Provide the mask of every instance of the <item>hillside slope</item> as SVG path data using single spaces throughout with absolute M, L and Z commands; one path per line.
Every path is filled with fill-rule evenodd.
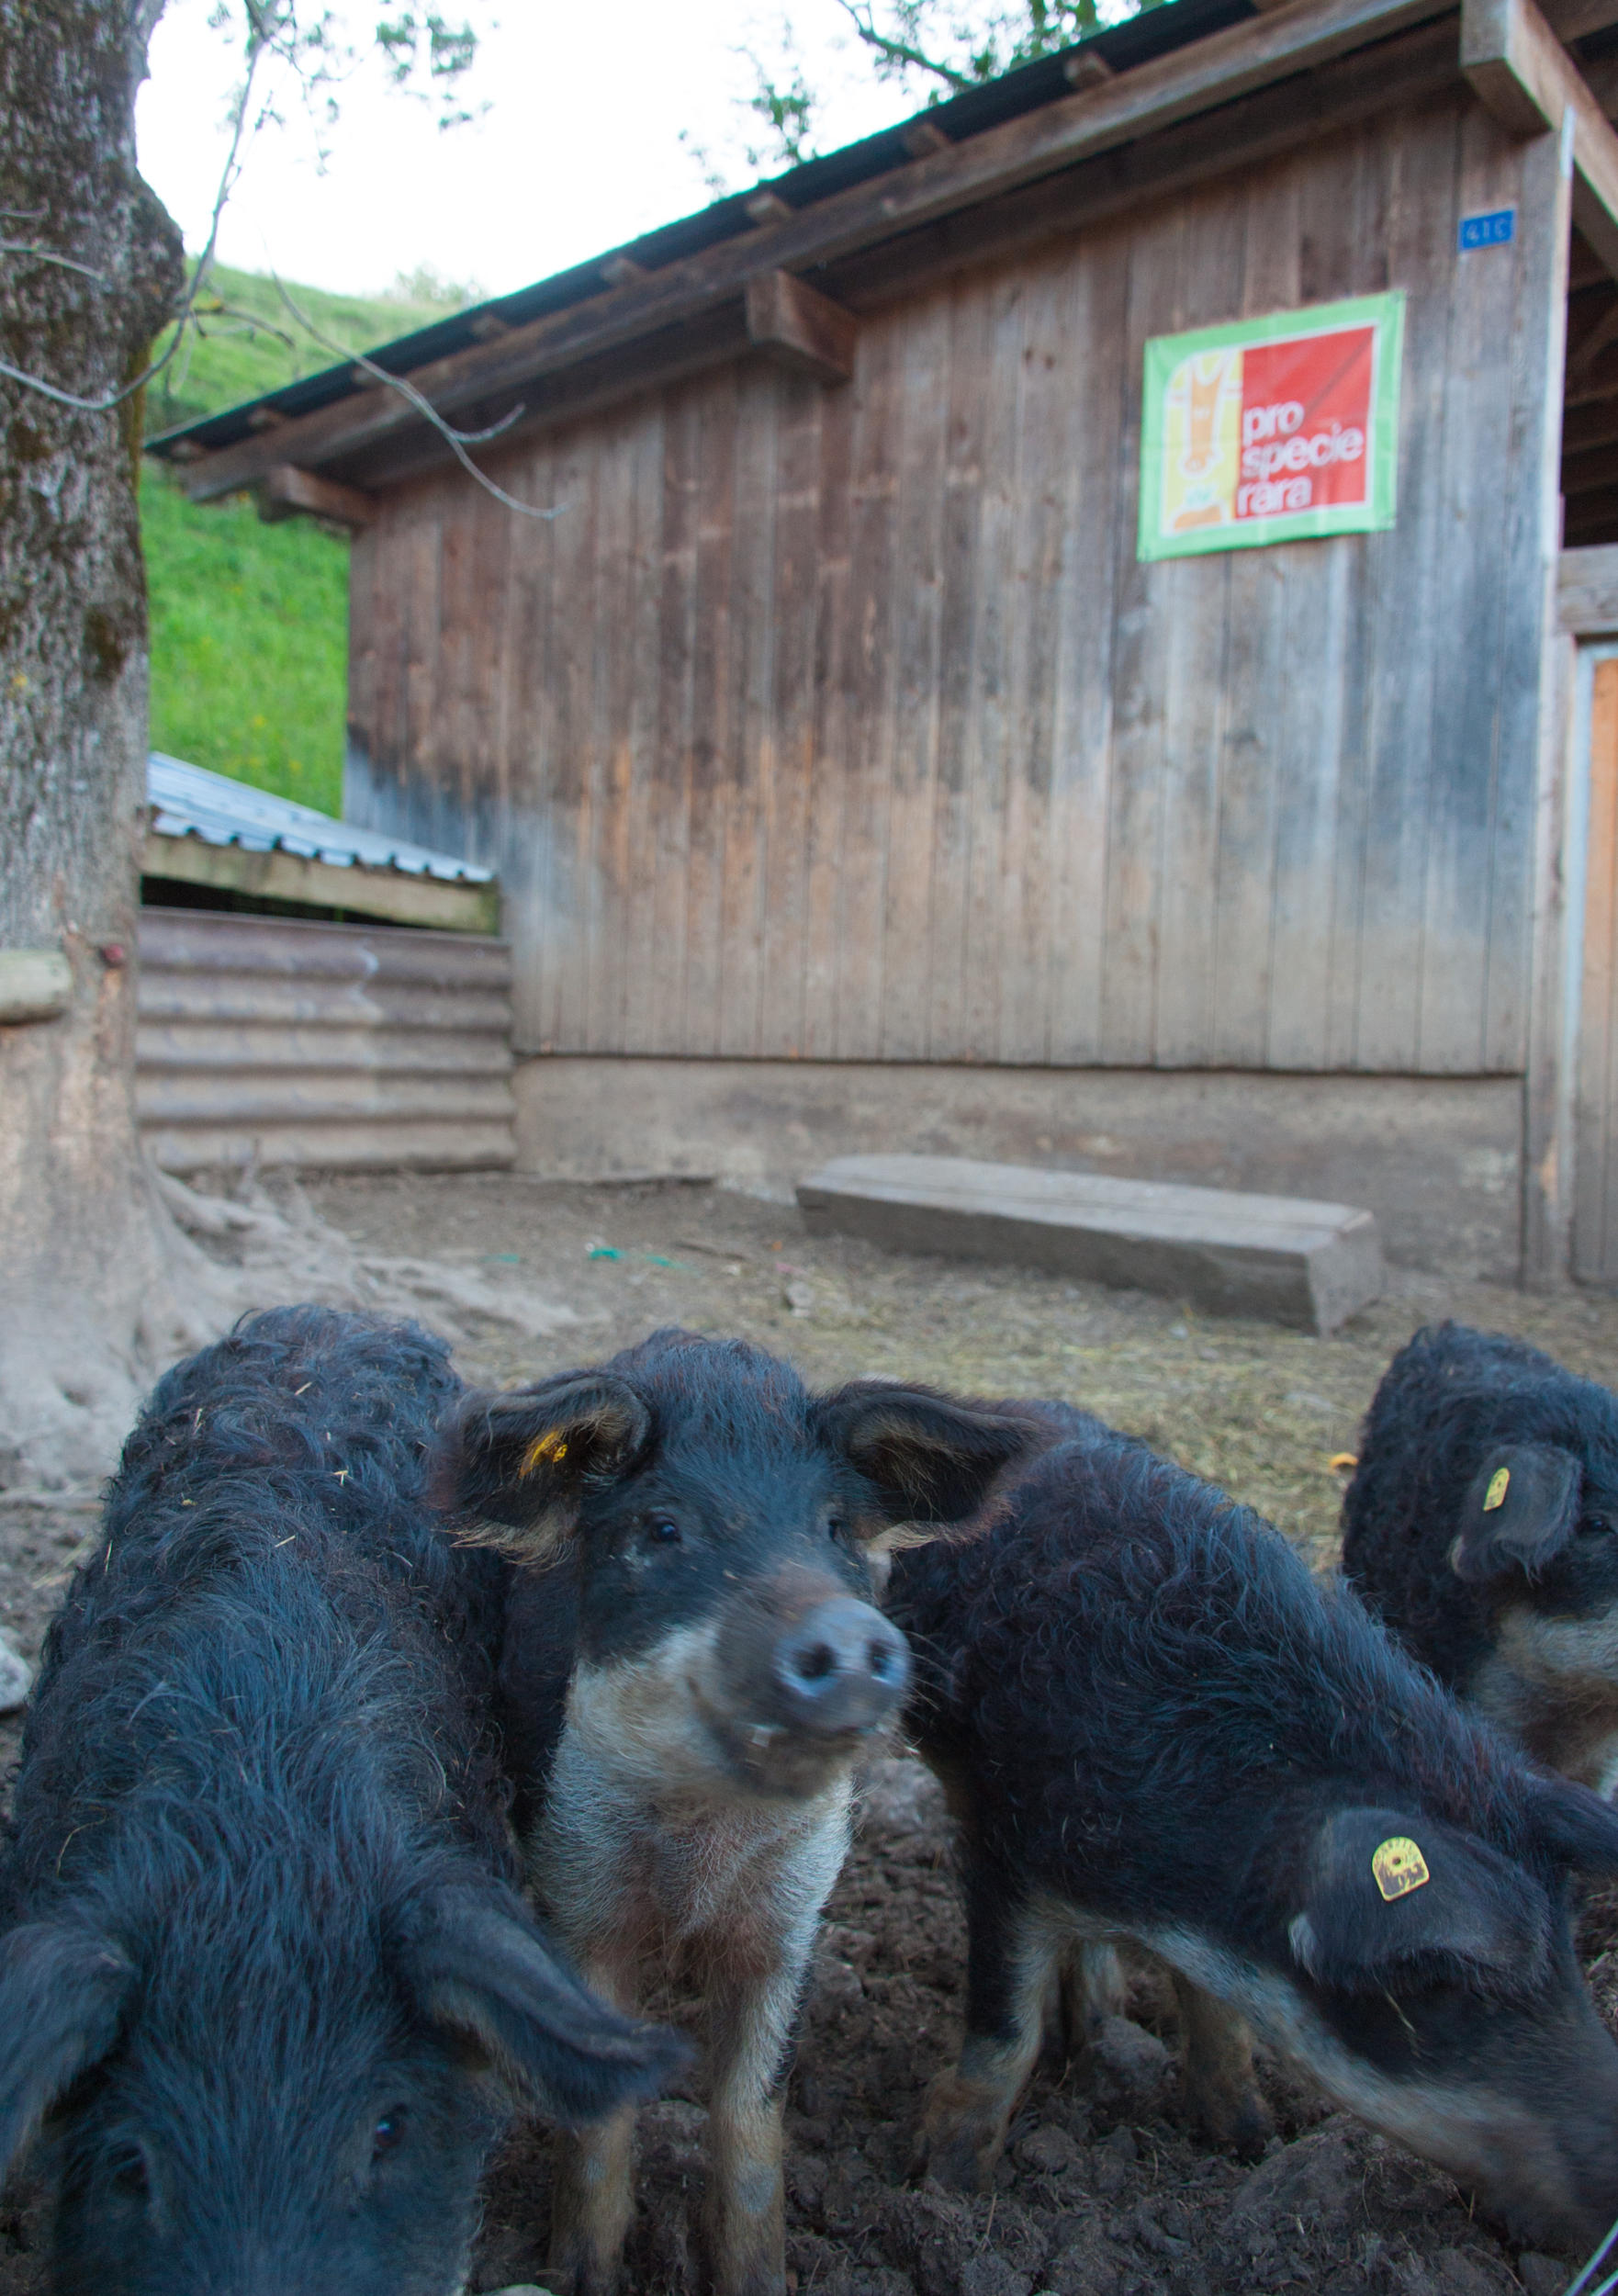
M 346 668 L 347 541 L 307 520 L 264 525 L 245 497 L 203 507 L 190 504 L 166 468 L 148 459 L 142 466 L 140 498 L 151 607 L 152 745 L 159 750 L 340 814 Z M 149 434 L 240 403 L 332 363 L 332 355 L 289 314 L 273 280 L 218 265 L 181 353 L 149 390 L 146 418 Z M 463 299 L 450 290 L 438 299 L 348 297 L 292 286 L 287 293 L 320 332 L 347 349 L 363 350 L 426 324 Z

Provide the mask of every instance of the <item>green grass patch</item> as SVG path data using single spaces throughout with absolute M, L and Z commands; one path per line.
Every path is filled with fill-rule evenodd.
M 265 525 L 245 496 L 203 506 L 190 504 L 167 467 L 146 460 L 139 496 L 151 602 L 151 745 L 175 757 L 340 815 L 346 687 L 347 540 L 305 518 Z M 272 280 L 219 266 L 198 303 L 198 321 L 174 362 L 149 389 L 145 419 L 150 434 L 251 400 L 331 364 L 332 355 L 289 316 Z M 296 286 L 288 291 L 320 332 L 352 349 L 368 349 L 443 317 L 463 298 L 452 291 L 435 301 L 339 296 Z
M 346 682 L 347 543 L 306 519 L 264 525 L 245 497 L 205 506 L 191 504 L 166 473 L 148 465 L 141 474 L 140 504 L 151 609 L 151 746 L 185 760 L 340 815 Z

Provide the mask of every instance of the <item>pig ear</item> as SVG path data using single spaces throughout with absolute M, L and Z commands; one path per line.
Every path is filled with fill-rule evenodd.
M 626 2018 L 587 1989 L 529 1922 L 482 1891 L 452 1887 L 436 1894 L 424 1925 L 406 1950 L 404 1976 L 418 2008 L 429 2023 L 454 2033 L 485 2062 L 513 2097 L 549 2118 L 570 2125 L 601 2118 L 624 2104 L 652 2096 L 691 2058 L 691 2044 L 673 2029 Z
M 1618 1875 L 1618 1810 L 1592 1791 L 1569 1780 L 1546 1776 L 1539 1780 L 1534 1816 L 1539 1840 L 1556 1863 L 1579 1874 Z
M 1515 1569 L 1534 1577 L 1570 1537 L 1579 1516 L 1582 1478 L 1579 1461 L 1568 1451 L 1534 1444 L 1497 1448 L 1483 1462 L 1467 1492 L 1462 1510 L 1461 1529 L 1450 1550 L 1451 1568 L 1465 1582 L 1480 1583 Z
M 471 1395 L 461 1403 L 441 1435 L 431 1485 L 438 1503 L 498 1529 L 470 1534 L 529 1563 L 545 1559 L 573 1527 L 585 1482 L 621 1472 L 645 1445 L 651 1429 L 650 1411 L 628 1383 L 610 1375 L 589 1373 L 564 1376 L 528 1390 Z
M 905 1526 L 900 1537 L 882 1530 L 869 1543 L 877 1548 L 924 1542 L 915 1527 L 961 1522 L 982 1506 L 998 1472 L 1030 1446 L 1030 1429 L 1014 1419 L 964 1404 L 931 1390 L 856 1380 L 816 1403 L 818 1431 L 875 1487 L 881 1511 L 888 1525 Z
M 17 1928 L 0 1942 L 0 2181 L 51 2106 L 88 2066 L 105 2055 L 115 2041 L 133 1975 L 131 1965 L 113 1945 L 89 1930 L 65 1925 L 33 1924 Z
M 1318 1983 L 1353 1992 L 1383 1991 L 1403 1974 L 1453 1975 L 1482 1989 L 1522 1990 L 1543 1974 L 1549 1941 L 1549 1902 L 1534 1877 L 1474 1838 L 1405 1810 L 1358 1808 L 1334 1812 L 1320 1825 L 1309 1848 L 1303 1905 L 1287 1925 L 1295 1960 Z

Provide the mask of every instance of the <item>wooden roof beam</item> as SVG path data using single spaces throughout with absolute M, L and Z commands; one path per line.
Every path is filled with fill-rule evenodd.
M 900 141 L 908 156 L 914 161 L 927 158 L 950 148 L 951 140 L 938 125 L 924 116 L 906 123 L 900 130 Z
M 1618 486 L 1618 449 L 1609 446 L 1570 456 L 1563 461 L 1560 481 L 1564 497 L 1570 506 L 1579 498 L 1596 492 L 1605 492 Z
M 1562 455 L 1564 461 L 1599 447 L 1618 445 L 1618 394 L 1571 410 L 1565 417 L 1562 438 Z
M 1618 277 L 1618 137 L 1578 69 L 1533 0 L 1462 0 L 1461 57 L 1463 72 L 1483 103 L 1510 131 L 1527 138 L 1548 132 L 1571 132 L 1574 220 L 1604 264 Z
M 1618 0 L 1544 0 L 1543 11 L 1551 28 L 1565 45 L 1618 24 Z
M 1572 383 L 1583 377 L 1618 334 L 1618 298 L 1614 298 L 1584 328 L 1576 340 L 1569 340 L 1565 365 L 1565 380 Z M 1574 332 L 1569 321 L 1569 337 Z
M 1325 63 L 1448 11 L 1448 0 L 1296 0 L 1272 14 L 1247 19 L 869 182 L 859 184 L 792 214 L 522 326 L 495 343 L 472 346 L 411 371 L 411 383 L 444 413 L 512 390 L 742 300 L 748 277 L 768 270 L 802 271 L 874 247 Z M 386 385 L 375 385 L 288 422 L 271 437 L 238 441 L 188 465 L 184 481 L 192 499 L 208 501 L 253 484 L 274 465 L 290 460 L 306 469 L 364 451 L 421 425 L 420 411 Z
M 371 524 L 379 508 L 374 497 L 356 488 L 290 464 L 279 464 L 268 470 L 257 490 L 258 514 L 264 523 L 276 523 L 299 514 L 312 515 L 355 531 Z
M 830 385 L 848 381 L 852 374 L 857 330 L 855 316 L 789 272 L 776 270 L 748 279 L 746 290 L 746 321 L 749 342 L 778 363 Z
M 1117 77 L 1114 69 L 1098 51 L 1080 47 L 1066 56 L 1062 62 L 1063 75 L 1071 86 L 1081 91 Z
M 247 851 L 238 846 L 211 846 L 195 836 L 173 837 L 148 829 L 142 849 L 142 876 L 239 893 L 255 899 L 275 899 L 383 918 L 397 924 L 477 934 L 497 935 L 501 923 L 499 884 L 451 883 L 361 865 L 341 866 L 280 850 Z

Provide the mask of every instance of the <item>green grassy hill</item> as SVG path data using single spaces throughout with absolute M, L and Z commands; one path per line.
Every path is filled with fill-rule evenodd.
M 264 525 L 247 498 L 192 506 L 164 467 L 146 460 L 140 478 L 140 511 L 151 601 L 152 746 L 182 759 L 340 814 L 346 673 L 347 542 L 305 519 Z M 331 355 L 289 315 L 272 279 L 217 266 L 182 350 L 148 393 L 148 433 L 240 403 L 333 363 Z M 289 286 L 289 295 L 320 332 L 348 349 L 364 350 L 430 322 L 466 298 L 428 279 L 426 294 L 365 298 Z

